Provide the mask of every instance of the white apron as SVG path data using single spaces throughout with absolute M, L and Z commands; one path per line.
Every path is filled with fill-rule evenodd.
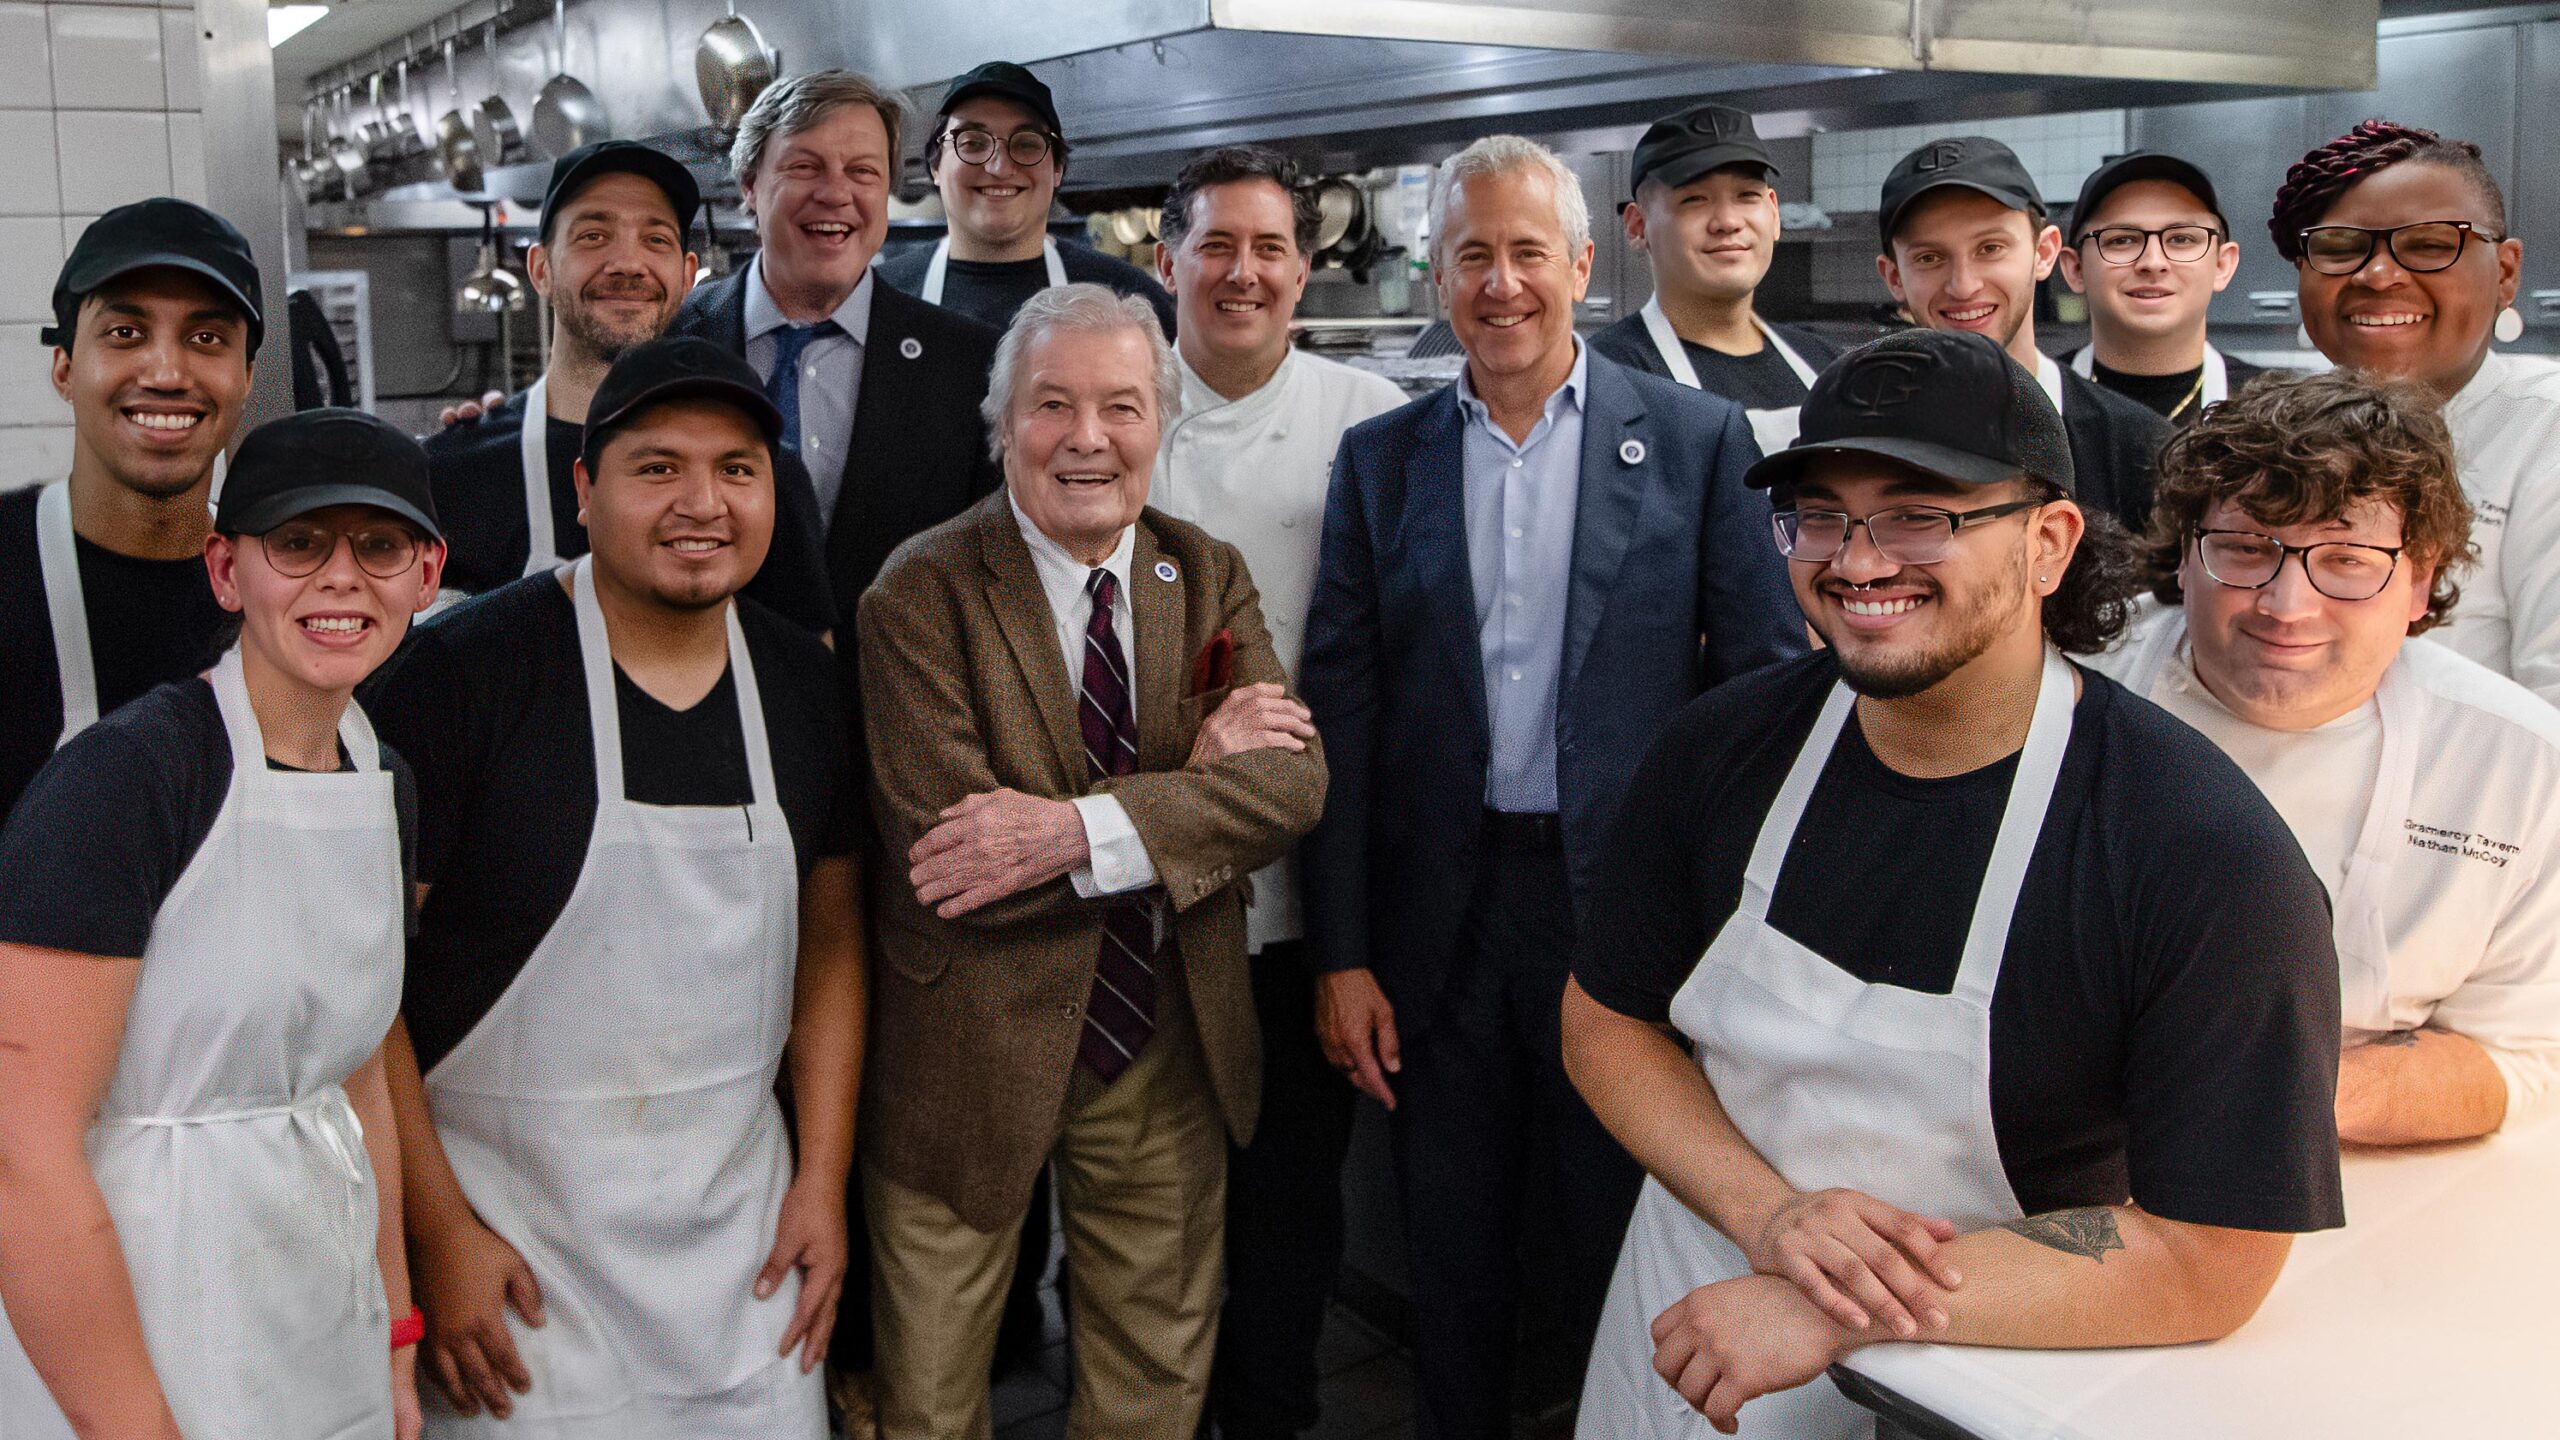
M 1848 687 L 1835 687 L 1758 833 L 1739 904 L 1673 1000 L 1669 1018 L 1691 1043 L 1726 1112 L 1751 1146 L 1798 1191 L 1848 1187 L 1970 1231 L 2020 1217 L 2000 1159 L 1990 1106 L 1989 1012 L 2013 913 L 2072 729 L 2073 675 L 2067 662 L 2048 650 L 2037 705 L 1978 896 L 1951 994 L 1935 995 L 1861 980 L 1770 926 L 1766 918 L 1781 866 L 1816 783 L 1854 707 Z M 1577 1430 L 1579 1440 L 1660 1440 L 1711 1435 L 1711 1429 L 1654 1370 L 1650 1325 L 1695 1288 L 1750 1273 L 1742 1251 L 1649 1177 L 1637 1203 L 1595 1340 Z M 1741 1435 L 1759 1440 L 1842 1440 L 1871 1434 L 1872 1417 L 1821 1377 L 1802 1387 L 1749 1401 L 1740 1412 Z
M 796 1276 L 760 1302 L 751 1289 L 773 1243 L 792 1160 L 773 1088 L 791 1019 L 796 961 L 798 877 L 793 841 L 778 799 L 756 676 L 733 605 L 727 619 L 729 658 L 754 794 L 749 806 L 652 806 L 627 800 L 613 664 L 587 558 L 571 568 L 595 762 L 597 814 L 580 877 L 562 913 L 491 1012 L 425 1078 L 438 1135 L 479 1217 L 520 1252 L 541 1285 L 545 1326 L 510 1324 L 533 1385 L 508 1420 L 460 1416 L 427 1393 L 431 1436 L 527 1440 L 823 1440 L 823 1378 L 778 1355 L 798 1297 Z
M 217 821 L 154 917 L 115 1066 L 85 1147 L 125 1258 L 155 1372 L 186 1440 L 388 1440 L 392 1435 L 387 1307 L 377 1260 L 378 1203 L 362 1130 L 341 1083 L 378 1050 L 397 1010 L 404 956 L 402 876 L 393 785 L 366 717 L 350 702 L 338 727 L 355 772 L 318 775 L 271 771 L 234 648 L 210 672 L 234 755 L 232 779 Z M 0 1323 L 0 1435 L 10 1440 L 70 1440 L 70 1429 L 7 1326 Z
M 2228 374 L 2224 358 L 2218 350 L 2209 344 L 2204 347 L 2199 392 L 2196 398 L 2198 413 L 2228 398 Z M 2094 347 L 2084 345 L 2072 356 L 2071 367 L 2081 378 L 2094 380 Z
M 1639 311 L 1653 345 L 1677 382 L 1692 389 L 1703 388 L 1694 366 L 1660 304 L 1658 291 Z M 1790 446 L 1798 434 L 1799 406 L 1746 409 L 1746 415 L 1763 454 L 1773 454 Z M 1809 390 L 1819 373 L 1794 350 L 1774 330 L 1754 317 L 1754 323 L 1767 343 Z
M 2384 909 L 2393 863 L 2408 847 L 2402 824 L 2408 815 L 2417 765 L 2417 698 L 2398 664 L 2387 668 L 2375 694 L 2382 739 L 2380 763 L 2369 805 L 2333 904 L 2333 938 L 2341 966 L 2341 1020 L 2347 1031 L 2380 1032 L 2395 1028 L 2391 1017 L 2390 944 Z M 2161 620 L 2138 642 L 2123 682 L 2134 694 L 2149 699 L 2166 671 L 2177 659 L 2188 632 L 2184 610 L 2164 607 Z
M 940 304 L 944 293 L 951 247 L 948 235 L 938 241 L 929 260 L 920 298 L 931 304 Z M 1058 246 L 1053 238 L 1043 235 L 1042 246 L 1048 288 L 1060 287 L 1069 283 Z
M 555 571 L 565 559 L 558 553 L 547 457 L 547 376 L 535 380 L 525 393 L 524 421 L 520 432 L 520 452 L 528 531 L 528 560 L 522 573 L 526 576 Z
M 38 497 L 36 512 L 38 554 L 56 658 L 64 726 L 55 742 L 58 747 L 99 719 L 99 704 L 85 603 L 79 571 L 68 481 L 49 483 Z

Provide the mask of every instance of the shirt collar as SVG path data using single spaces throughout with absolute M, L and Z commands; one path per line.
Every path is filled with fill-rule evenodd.
M 2065 409 L 2064 395 L 2065 391 L 2062 368 L 2049 356 L 2039 351 L 2035 377 L 2050 399 L 2058 415 Z
M 1054 609 L 1062 620 L 1067 613 L 1066 602 L 1084 591 L 1091 567 L 1077 559 L 1039 529 L 1008 491 L 1007 502 Z M 1130 572 L 1133 557 L 1135 526 L 1126 527 L 1100 568 L 1110 571 L 1124 601 L 1129 594 Z
M 1545 402 L 1544 412 L 1547 421 L 1553 421 L 1561 414 L 1564 406 L 1569 403 L 1578 410 L 1583 406 L 1586 392 L 1589 354 L 1577 335 L 1574 340 L 1576 351 L 1575 362 L 1565 381 Z M 1462 365 L 1457 382 L 1459 403 L 1464 413 L 1474 422 L 1490 425 L 1489 408 L 1473 391 L 1468 370 Z
M 1175 349 L 1182 394 L 1182 411 L 1176 425 L 1212 417 L 1222 423 L 1244 423 L 1257 419 L 1278 405 L 1297 366 L 1299 353 L 1292 345 L 1269 379 L 1259 388 L 1237 399 L 1230 401 L 1200 378 L 1182 355 L 1178 344 Z
M 762 337 L 791 323 L 764 286 L 760 255 L 751 261 L 745 288 L 745 327 L 748 340 Z M 872 309 L 873 271 L 867 266 L 861 279 L 830 317 L 842 332 L 858 345 L 867 344 L 868 324 Z

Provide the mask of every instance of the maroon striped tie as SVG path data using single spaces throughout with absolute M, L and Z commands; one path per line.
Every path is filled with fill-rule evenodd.
M 1153 904 L 1129 895 L 1107 901 L 1097 967 L 1079 1043 L 1079 1056 L 1105 1083 L 1118 1079 L 1144 1047 L 1154 1027 L 1156 984 L 1153 966 L 1155 921 Z M 1107 570 L 1093 569 L 1086 585 L 1093 606 L 1086 632 L 1079 718 L 1089 768 L 1094 782 L 1135 772 L 1137 765 L 1136 733 L 1128 668 L 1112 624 L 1118 583 Z

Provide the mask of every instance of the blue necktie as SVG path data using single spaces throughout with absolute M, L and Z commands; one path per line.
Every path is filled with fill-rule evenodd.
M 786 325 L 773 332 L 776 343 L 773 368 L 766 384 L 767 393 L 781 415 L 781 441 L 784 450 L 797 454 L 802 439 L 800 396 L 802 360 L 807 347 L 820 336 L 839 332 L 836 323 L 831 319 L 811 325 Z

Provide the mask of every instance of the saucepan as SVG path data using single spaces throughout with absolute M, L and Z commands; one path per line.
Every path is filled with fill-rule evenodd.
M 705 110 L 715 130 L 733 134 L 741 118 L 779 73 L 780 56 L 767 46 L 753 22 L 737 14 L 735 0 L 729 0 L 727 16 L 708 27 L 698 42 L 695 59 L 697 83 Z
M 448 38 L 443 43 L 443 53 L 448 79 L 448 95 L 451 105 L 437 120 L 437 147 L 445 175 L 457 190 L 472 192 L 481 191 L 484 182 L 477 144 L 470 123 L 465 117 L 455 60 L 456 39 Z
M 469 122 L 482 172 L 511 164 L 522 158 L 524 147 L 522 132 L 509 104 L 498 91 L 501 79 L 498 62 L 496 21 L 489 22 L 483 48 L 488 67 L 491 92 L 471 112 Z
M 585 145 L 610 136 L 610 119 L 601 101 L 580 81 L 568 73 L 566 55 L 565 0 L 554 0 L 554 31 L 560 69 L 544 86 L 537 98 L 533 114 L 534 137 L 543 150 L 556 159 Z

